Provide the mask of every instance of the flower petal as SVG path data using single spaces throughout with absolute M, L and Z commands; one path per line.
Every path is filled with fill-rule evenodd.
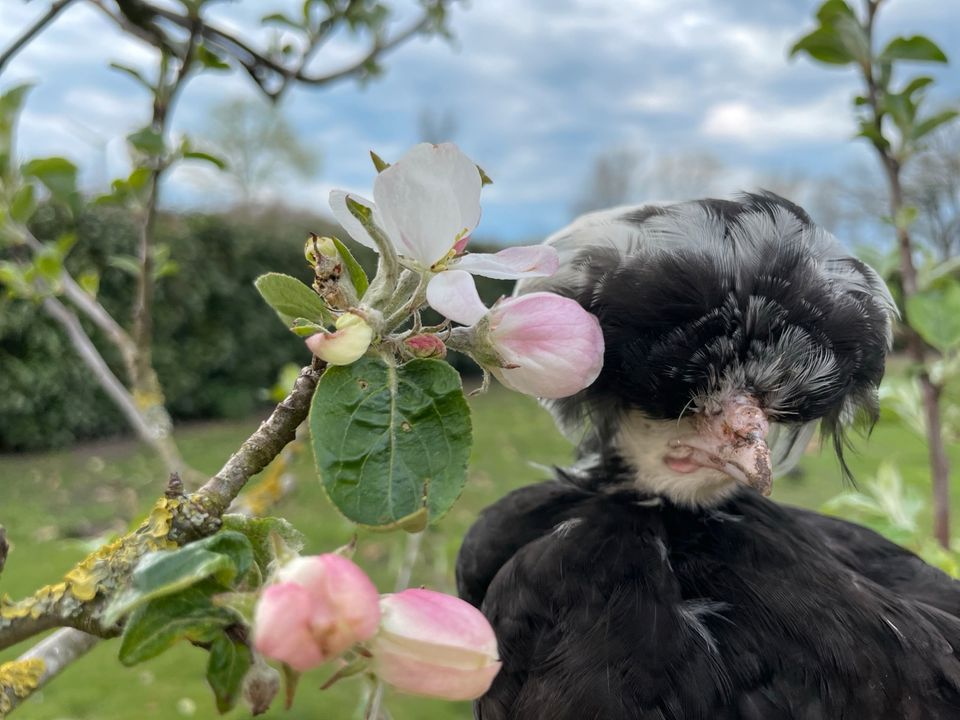
M 597 318 L 571 299 L 547 292 L 538 292 L 505 300 L 491 310 L 489 339 L 502 361 L 516 367 L 488 369 L 506 386 L 523 393 L 545 398 L 557 398 L 569 396 L 592 384 L 599 374 L 603 364 L 604 338 Z
M 360 222 L 355 218 L 348 208 L 346 202 L 348 197 L 355 201 L 372 209 L 376 218 L 377 214 L 373 202 L 358 195 L 341 190 L 331 190 L 329 197 L 329 204 L 336 220 L 353 239 L 360 244 L 377 251 L 376 244 Z
M 264 656 L 285 662 L 296 670 L 302 672 L 322 664 L 326 660 L 314 638 L 309 621 L 316 610 L 308 591 L 296 583 L 285 582 L 268 586 L 263 593 L 256 606 L 253 628 L 253 640 L 255 648 Z
M 427 288 L 427 300 L 430 306 L 449 319 L 465 325 L 472 325 L 479 321 L 488 310 L 480 298 L 473 279 L 470 274 L 461 270 L 452 270 L 440 273 L 431 279 Z
M 552 246 L 542 245 L 534 246 L 510 247 L 494 254 L 476 253 L 468 254 L 451 263 L 448 267 L 466 271 L 481 276 L 498 279 L 513 279 L 525 277 L 545 277 L 554 274 L 560 265 L 557 251 Z
M 378 175 L 374 182 L 374 200 L 382 218 L 384 229 L 396 246 L 398 253 L 414 259 L 426 267 L 442 260 L 463 236 L 472 232 L 480 218 L 480 195 L 482 183 L 477 166 L 453 144 L 432 145 L 424 143 L 416 146 L 396 162 Z
M 346 312 L 337 319 L 335 326 L 337 330 L 331 333 L 326 331 L 317 333 L 308 337 L 305 342 L 313 354 L 331 365 L 349 365 L 364 355 L 371 343 L 373 335 L 373 331 L 370 325 L 360 317 L 350 312 Z

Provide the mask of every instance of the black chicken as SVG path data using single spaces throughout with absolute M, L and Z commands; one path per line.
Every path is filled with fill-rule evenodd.
M 606 343 L 605 366 L 596 383 L 578 395 L 548 404 L 562 429 L 578 441 L 578 462 L 549 481 L 517 490 L 484 511 L 464 541 L 457 564 L 460 595 L 483 610 L 497 633 L 504 668 L 474 710 L 481 720 L 936 720 L 960 717 L 960 584 L 905 550 L 860 526 L 768 501 L 772 476 L 794 465 L 819 423 L 843 462 L 844 430 L 858 420 L 873 423 L 894 305 L 884 283 L 870 268 L 848 254 L 799 207 L 773 194 L 750 194 L 737 201 L 710 200 L 607 211 L 586 216 L 548 240 L 561 254 L 561 269 L 554 277 L 522 283 L 519 292 L 547 289 L 574 298 L 600 318 Z

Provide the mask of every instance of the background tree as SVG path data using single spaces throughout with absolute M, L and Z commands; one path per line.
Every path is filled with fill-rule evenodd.
M 870 143 L 883 171 L 888 193 L 887 216 L 895 229 L 899 262 L 900 305 L 908 352 L 915 365 L 923 406 L 933 487 L 935 536 L 945 548 L 950 544 L 949 515 L 949 461 L 945 449 L 940 402 L 944 386 L 943 372 L 932 363 L 954 357 L 960 342 L 960 327 L 955 319 L 960 315 L 960 284 L 950 278 L 934 275 L 937 280 L 925 282 L 918 270 L 917 248 L 911 230 L 919 214 L 905 190 L 905 169 L 926 146 L 933 132 L 957 118 L 956 110 L 927 111 L 926 92 L 934 79 L 923 74 L 895 82 L 895 72 L 910 63 L 947 63 L 946 54 L 934 43 L 924 36 L 894 37 L 879 51 L 875 45 L 875 20 L 883 0 L 864 0 L 859 16 L 844 0 L 826 0 L 816 12 L 817 27 L 795 43 L 790 54 L 803 53 L 823 64 L 855 67 L 863 81 L 862 92 L 854 99 L 860 135 Z

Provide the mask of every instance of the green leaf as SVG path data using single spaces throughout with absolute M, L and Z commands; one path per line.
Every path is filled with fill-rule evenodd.
M 955 119 L 958 115 L 958 111 L 954 110 L 945 110 L 926 118 L 918 123 L 913 127 L 912 136 L 915 141 L 927 135 L 940 126 Z
M 155 89 L 151 83 L 135 68 L 115 62 L 112 62 L 108 65 L 113 69 L 126 74 L 151 93 L 154 93 Z
M 482 186 L 493 184 L 493 180 L 489 177 L 482 167 L 477 164 L 477 169 L 481 177 Z
M 13 152 L 14 132 L 22 106 L 27 94 L 32 88 L 32 84 L 24 84 L 14 87 L 0 95 L 0 177 L 9 178 L 12 174 L 14 158 Z
M 904 229 L 907 228 L 915 222 L 918 216 L 918 210 L 915 206 L 909 205 L 905 205 L 899 209 L 893 219 L 895 227 Z
M 390 167 L 391 164 L 385 161 L 376 153 L 372 150 L 370 150 L 369 154 L 376 170 L 378 174 L 379 173 Z
M 223 629 L 237 622 L 239 617 L 228 608 L 216 606 L 211 598 L 225 589 L 215 581 L 208 579 L 191 586 L 181 592 L 154 599 L 136 609 L 126 622 L 119 652 L 119 659 L 124 665 L 131 666 L 159 655 L 182 638 L 197 643 L 211 643 L 222 633 Z
M 369 286 L 369 282 L 366 274 L 362 267 L 347 247 L 337 237 L 331 237 L 333 242 L 347 271 L 349 278 L 355 289 L 358 298 L 362 298 Z
M 139 261 L 136 257 L 129 255 L 115 255 L 109 257 L 107 261 L 109 266 L 120 270 L 134 277 L 138 276 L 140 272 L 140 265 Z
M 77 168 L 71 161 L 61 157 L 50 157 L 31 160 L 22 166 L 21 171 L 24 176 L 36 178 L 47 187 L 53 197 L 59 201 L 69 203 L 76 190 Z
M 196 60 L 205 68 L 209 70 L 223 71 L 227 71 L 231 69 L 230 65 L 219 56 L 201 43 L 196 50 Z
M 156 598 L 173 594 L 209 578 L 214 578 L 221 587 L 228 587 L 237 578 L 242 577 L 250 568 L 253 561 L 253 551 L 249 540 L 240 532 L 222 531 L 216 534 L 173 551 L 163 551 L 146 554 L 132 574 L 129 586 L 114 599 L 104 613 L 104 622 L 109 626 L 136 608 Z
M 875 126 L 869 119 L 862 119 L 859 123 L 860 130 L 857 134 L 858 137 L 863 137 L 869 140 L 876 146 L 882 149 L 886 149 L 890 147 L 890 143 Z
M 845 45 L 842 37 L 836 30 L 824 28 L 818 28 L 796 42 L 790 50 L 790 57 L 805 51 L 812 59 L 829 64 L 845 65 L 853 62 L 854 58 Z
M 56 282 L 60 277 L 63 268 L 61 255 L 57 252 L 55 248 L 47 246 L 36 254 L 34 261 L 34 265 L 38 273 L 46 280 L 51 283 Z
M 77 281 L 81 288 L 90 295 L 95 298 L 98 293 L 100 281 L 100 274 L 96 271 L 85 271 L 78 276 Z
M 843 18 L 849 18 L 856 19 L 855 14 L 850 6 L 843 0 L 826 0 L 818 9 L 816 15 L 817 20 L 824 25 L 831 25 Z
M 274 545 L 271 535 L 280 538 L 293 553 L 299 553 L 304 546 L 304 536 L 285 519 L 273 517 L 259 518 L 251 518 L 237 514 L 228 514 L 223 517 L 223 525 L 224 529 L 240 533 L 247 537 L 252 547 L 254 562 L 260 567 L 262 573 L 265 577 L 274 558 Z
M 209 153 L 198 151 L 187 151 L 182 155 L 186 159 L 193 159 L 207 162 L 217 167 L 218 169 L 223 170 L 227 169 L 227 162 L 222 158 Z
M 21 224 L 26 223 L 33 214 L 36 208 L 36 202 L 34 192 L 33 184 L 25 184 L 18 189 L 13 198 L 10 205 L 10 215 L 13 220 Z
M 158 157 L 163 155 L 165 151 L 165 143 L 162 135 L 151 127 L 145 127 L 127 136 L 127 141 L 136 149 L 145 155 L 149 156 Z
M 304 27 L 305 26 L 289 18 L 282 13 L 272 13 L 261 17 L 261 23 L 266 24 L 273 24 L 285 26 L 291 29 L 303 31 Z
M 910 325 L 918 332 L 925 341 L 942 352 L 956 349 L 960 344 L 960 282 L 954 281 L 945 287 L 927 290 L 912 296 L 906 302 L 907 317 Z
M 231 639 L 227 633 L 223 632 L 218 635 L 211 644 L 206 676 L 207 681 L 214 693 L 218 711 L 223 714 L 234 708 L 241 695 L 244 677 L 252 664 L 252 657 L 250 649 L 245 643 Z
M 413 522 L 426 507 L 430 522 L 436 522 L 453 504 L 464 486 L 471 442 L 471 420 L 457 371 L 440 360 L 416 360 L 395 368 L 376 358 L 363 358 L 350 366 L 329 367 L 321 378 L 310 409 L 311 444 L 327 495 L 347 518 L 362 525 L 386 528 Z
M 920 35 L 916 35 L 908 38 L 898 37 L 891 40 L 878 57 L 882 60 L 899 60 L 946 63 L 948 58 L 941 49 L 930 39 Z
M 267 273 L 256 279 L 255 286 L 264 299 L 277 313 L 288 327 L 299 317 L 322 323 L 332 323 L 335 318 L 319 295 L 299 280 L 291 276 L 279 273 Z
M 326 330 L 323 326 L 304 318 L 295 318 L 291 324 L 290 330 L 299 337 L 309 337 L 315 334 L 323 332 Z
M 933 83 L 933 78 L 928 76 L 918 76 L 905 85 L 901 93 L 909 97 L 919 90 L 924 88 L 932 83 Z

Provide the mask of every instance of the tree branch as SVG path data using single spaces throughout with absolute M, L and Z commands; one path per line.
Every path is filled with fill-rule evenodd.
M 216 532 L 220 526 L 220 518 L 250 478 L 265 468 L 295 436 L 297 428 L 306 418 L 320 370 L 306 366 L 301 372 L 291 392 L 261 425 L 226 462 L 221 470 L 196 492 L 184 496 L 179 478 L 173 477 L 167 492 L 136 530 L 89 555 L 65 575 L 62 582 L 42 588 L 29 597 L 16 602 L 0 597 L 0 650 L 56 626 L 74 627 L 102 637 L 114 637 L 121 629 L 116 626 L 103 626 L 100 615 L 116 590 L 123 586 L 129 573 L 145 553 L 176 547 Z
M 0 73 L 3 70 L 7 63 L 37 35 L 59 15 L 70 4 L 75 0 L 58 0 L 52 3 L 48 11 L 14 41 L 10 47 L 0 55 Z
M 32 693 L 45 685 L 68 666 L 91 650 L 100 641 L 97 637 L 81 631 L 70 628 L 62 628 L 37 644 L 18 657 L 14 664 L 24 669 L 35 668 L 31 677 L 29 687 L 21 688 L 19 692 L 3 681 L 3 672 L 0 668 L 0 718 L 12 711 Z
M 117 379 L 83 328 L 75 314 L 54 297 L 47 297 L 42 304 L 44 311 L 64 328 L 74 348 L 100 384 L 124 415 L 142 441 L 158 452 L 169 472 L 179 472 L 185 468 L 179 453 L 169 437 L 159 435 L 143 415 L 134 398 L 124 385 Z

